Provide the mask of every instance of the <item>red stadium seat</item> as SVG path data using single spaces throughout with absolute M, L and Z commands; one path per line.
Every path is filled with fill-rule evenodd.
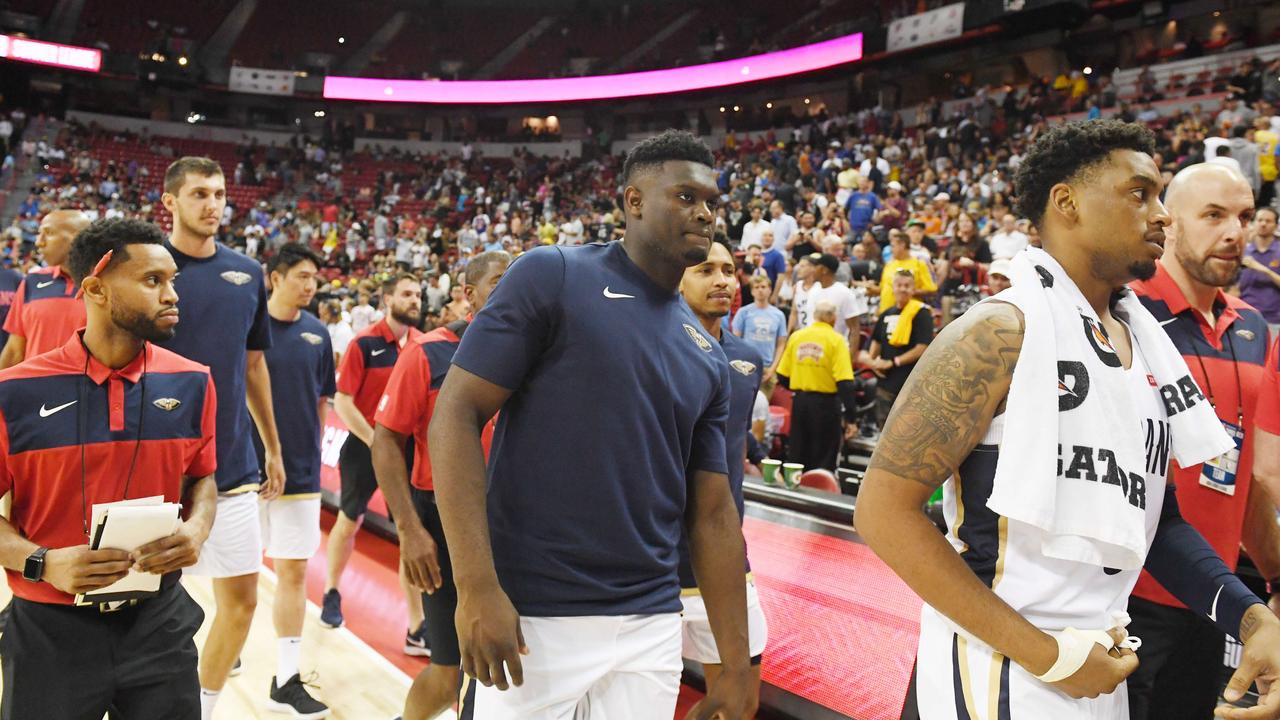
M 841 491 L 839 483 L 834 474 L 827 470 L 823 469 L 814 469 L 805 471 L 800 477 L 799 482 L 800 486 L 839 494 Z

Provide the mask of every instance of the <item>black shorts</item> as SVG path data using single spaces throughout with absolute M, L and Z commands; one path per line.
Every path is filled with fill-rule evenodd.
M 371 449 L 353 434 L 350 434 L 340 450 L 339 465 L 341 486 L 339 502 L 340 511 L 350 520 L 359 520 L 366 512 L 370 499 L 378 487 L 372 461 Z M 411 472 L 413 461 L 413 443 L 411 439 L 405 446 L 406 463 Z
M 205 616 L 202 608 L 175 582 L 153 597 L 112 613 L 100 613 L 96 608 L 38 603 L 16 598 L 12 601 L 12 617 L 0 641 L 0 665 L 3 669 L 3 699 L 0 703 L 0 717 L 4 720 L 101 720 L 105 713 L 130 720 L 199 720 L 201 714 L 196 649 L 193 639 Z
M 377 487 L 377 482 L 373 467 L 370 448 L 353 433 L 348 436 L 341 449 L 339 459 L 339 466 L 341 485 L 339 506 L 342 513 L 350 520 L 359 520 L 366 512 L 369 501 Z
M 436 542 L 442 583 L 441 587 L 433 594 L 421 594 L 426 625 L 428 644 L 432 651 L 431 663 L 445 666 L 460 666 L 460 650 L 455 624 L 455 615 L 457 607 L 457 594 L 448 547 L 442 527 L 439 511 L 432 492 L 411 488 L 412 499 L 419 518 L 426 530 Z

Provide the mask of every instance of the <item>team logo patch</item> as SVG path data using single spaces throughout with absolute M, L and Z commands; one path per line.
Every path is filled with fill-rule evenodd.
M 1250 341 L 1254 340 L 1256 336 L 1254 332 L 1246 329 L 1240 329 L 1235 331 L 1236 335 L 1246 341 Z
M 1084 364 L 1079 362 L 1071 361 L 1058 361 L 1058 368 L 1059 379 L 1058 384 L 1058 396 L 1059 412 L 1065 412 L 1077 408 L 1083 403 L 1088 394 L 1090 386 L 1090 380 Z
M 729 363 L 732 368 L 744 375 L 750 375 L 756 371 L 756 364 L 742 360 L 734 360 Z
M 180 406 L 181 402 L 174 398 L 160 398 L 153 401 L 153 405 L 167 412 L 171 411 Z
M 1053 287 L 1054 280 L 1052 274 L 1042 266 L 1037 265 L 1033 267 L 1039 276 L 1043 287 L 1048 288 Z
M 699 348 L 706 352 L 711 352 L 712 348 L 710 341 L 706 338 L 697 330 L 692 326 L 688 324 L 683 324 L 684 329 Z
M 237 271 L 227 271 L 220 274 L 224 280 L 232 284 L 239 286 L 249 283 L 252 278 L 248 273 Z
M 313 333 L 308 332 L 299 333 L 304 340 L 313 345 L 320 345 L 323 341 L 321 337 Z
M 1103 363 L 1109 367 L 1118 368 L 1122 367 L 1122 363 L 1110 341 L 1105 329 L 1096 321 L 1091 318 L 1082 315 L 1085 335 L 1090 345 Z

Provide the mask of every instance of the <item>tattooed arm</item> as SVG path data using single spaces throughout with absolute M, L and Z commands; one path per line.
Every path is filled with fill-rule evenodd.
M 855 525 L 864 540 L 924 601 L 971 634 L 1037 676 L 1047 672 L 1057 658 L 1057 641 L 1020 616 L 979 580 L 921 510 L 929 497 L 955 470 L 984 436 L 993 416 L 1001 412 L 1023 341 L 1023 314 L 1010 304 L 997 302 L 977 305 L 946 327 L 918 361 L 888 419 L 857 497 Z M 1111 691 L 1137 666 L 1136 656 L 1110 657 L 1097 645 L 1083 669 L 1055 686 L 1074 697 L 1091 697 Z

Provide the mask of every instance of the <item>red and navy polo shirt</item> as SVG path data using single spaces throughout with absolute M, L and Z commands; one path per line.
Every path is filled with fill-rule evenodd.
M 1271 370 L 1267 375 L 1267 384 L 1262 391 L 1257 410 L 1257 428 L 1274 435 L 1280 435 L 1280 336 L 1273 341 L 1269 362 Z
M 33 270 L 19 285 L 3 327 L 5 332 L 26 338 L 25 360 L 62 346 L 78 330 L 86 326 L 86 314 L 82 300 L 75 298 L 77 286 L 69 275 L 57 266 Z
M 1237 564 L 1247 501 L 1251 486 L 1255 434 L 1253 428 L 1258 416 L 1260 393 L 1275 380 L 1276 367 L 1269 360 L 1269 331 L 1264 317 L 1250 305 L 1219 290 L 1214 303 L 1215 326 L 1210 327 L 1203 315 L 1192 307 L 1162 263 L 1158 262 L 1155 277 L 1131 286 L 1174 343 L 1206 399 L 1212 403 L 1220 420 L 1244 428 L 1244 438 L 1234 482 L 1235 491 L 1232 496 L 1201 484 L 1202 464 L 1182 469 L 1172 462 L 1172 472 L 1181 513 L 1205 538 L 1233 571 Z M 1184 607 L 1144 570 L 1133 593 L 1137 597 L 1171 606 Z M 1167 403 L 1182 403 L 1181 395 L 1161 393 Z
M 132 362 L 116 371 L 101 364 L 87 352 L 77 332 L 58 349 L 0 372 L 0 493 L 13 491 L 10 521 L 27 540 L 46 547 L 59 548 L 87 544 L 85 515 L 95 504 L 160 495 L 168 502 L 180 502 L 183 476 L 201 478 L 216 471 L 216 396 L 209 368 L 148 343 Z M 7 578 L 14 595 L 36 602 L 71 605 L 74 596 L 61 592 L 48 583 L 31 583 L 11 569 Z
M 458 322 L 430 331 L 405 348 L 395 364 L 376 412 L 376 423 L 403 435 L 412 435 L 414 440 L 413 466 L 411 480 L 413 486 L 423 491 L 433 491 L 427 432 L 438 394 L 465 331 L 466 322 Z M 482 443 L 486 456 L 491 445 L 494 423 L 492 418 L 486 425 L 482 434 Z
M 401 346 L 384 318 L 356 335 L 342 356 L 337 378 L 337 391 L 351 396 L 356 406 L 370 425 L 374 424 L 376 410 L 400 353 Z M 405 347 L 417 342 L 424 334 L 411 326 L 405 339 Z
M 22 273 L 10 268 L 0 268 L 0 328 L 4 325 L 16 296 L 16 291 L 20 288 L 23 278 Z M 0 348 L 6 342 L 10 334 L 0 329 Z

